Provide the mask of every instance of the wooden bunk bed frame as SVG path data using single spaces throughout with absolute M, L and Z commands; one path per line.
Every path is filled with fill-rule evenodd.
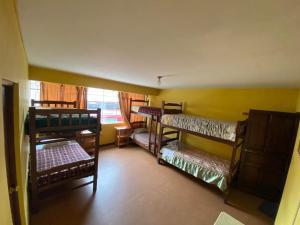
M 149 123 L 149 138 L 148 147 L 142 143 L 137 141 L 134 142 L 139 145 L 141 147 L 151 152 L 153 147 L 153 154 L 157 156 L 157 135 L 158 125 L 160 122 L 160 117 L 163 113 L 167 113 L 171 114 L 175 113 L 182 113 L 183 103 L 175 104 L 177 103 L 166 103 L 163 101 L 162 107 L 158 109 L 162 112 L 161 113 L 160 115 L 156 115 L 141 113 L 132 110 L 132 106 L 136 103 L 141 103 L 145 106 L 151 108 L 149 105 L 149 100 L 137 100 L 130 98 L 130 102 L 129 106 L 130 112 L 130 118 L 129 116 L 130 125 L 132 129 L 141 128 L 147 128 L 147 124 Z M 145 119 L 142 121 L 137 121 L 131 122 L 131 113 L 139 115 L 144 116 Z M 170 131 L 164 134 L 166 135 L 177 134 L 177 136 L 175 139 L 179 138 L 179 132 L 175 131 Z M 154 141 L 152 141 L 152 135 L 154 135 Z M 169 107 L 173 107 L 173 109 L 169 109 Z M 175 140 L 173 139 L 169 139 L 170 141 Z M 151 107 L 153 108 L 157 109 L 159 108 Z
M 77 108 L 77 101 L 62 101 L 46 100 L 41 100 L 43 101 L 31 99 L 31 105 L 32 107 L 38 105 L 40 105 L 42 107 L 49 107 L 54 106 L 54 108 L 60 107 L 63 108 Z
M 130 126 L 133 130 L 137 128 L 147 128 L 147 125 L 149 121 L 150 127 L 148 146 L 143 143 L 136 140 L 134 140 L 135 143 L 141 147 L 151 152 L 152 146 L 155 146 L 155 143 L 154 144 L 151 140 L 153 126 L 153 122 L 157 120 L 157 117 L 156 117 L 152 115 L 146 116 L 145 114 L 141 114 L 132 110 L 132 105 L 133 107 L 134 103 L 142 103 L 143 105 L 148 107 L 149 105 L 149 100 L 145 100 L 135 99 L 130 98 L 129 111 L 130 109 L 129 120 Z M 131 120 L 132 114 L 136 114 L 144 117 L 144 120 L 140 121 L 135 121 L 131 122 Z M 154 148 L 154 152 L 152 153 L 156 154 L 155 151 L 155 147 Z
M 143 106 L 149 106 L 149 100 L 145 100 L 135 99 L 130 98 L 129 110 L 130 110 L 129 118 L 129 122 L 132 129 L 139 128 L 146 128 L 147 126 L 148 120 L 147 116 L 146 118 L 145 116 L 143 121 L 137 121 L 131 122 L 131 114 L 134 113 L 132 114 L 137 114 L 142 116 L 142 114 L 138 114 L 138 113 L 132 110 L 132 105 L 133 107 L 134 103 L 141 103 L 145 105 Z
M 199 133 L 184 129 L 172 126 L 166 125 L 162 123 L 161 122 L 159 131 L 158 140 L 158 148 L 159 150 L 157 156 L 157 160 L 159 164 L 162 164 L 161 154 L 160 150 L 164 143 L 161 141 L 164 135 L 169 134 L 170 131 L 164 132 L 165 127 L 166 128 L 171 129 L 180 132 L 182 132 L 190 134 L 197 136 L 214 141 L 218 142 L 223 143 L 232 147 L 232 152 L 230 162 L 229 172 L 229 176 L 227 182 L 228 188 L 224 193 L 224 201 L 227 205 L 228 201 L 228 198 L 233 178 L 237 175 L 237 171 L 239 167 L 240 162 L 240 158 L 236 163 L 236 158 L 238 149 L 241 148 L 244 142 L 244 138 L 246 133 L 247 121 L 248 120 L 244 120 L 242 121 L 237 121 L 236 134 L 236 136 L 235 141 L 226 140 L 224 139 Z M 162 114 L 171 114 L 166 111 Z M 164 105 L 164 101 L 163 104 L 161 105 Z
M 39 194 L 52 188 L 66 183 L 72 180 L 78 179 L 90 176 L 93 176 L 93 180 L 78 186 L 81 187 L 89 184 L 93 184 L 93 193 L 95 193 L 97 189 L 98 167 L 98 159 L 101 123 L 101 109 L 94 110 L 78 109 L 64 108 L 66 109 L 37 109 L 34 107 L 29 107 L 29 125 L 30 147 L 30 181 L 31 201 L 31 205 L 33 212 L 37 212 L 39 201 Z M 43 144 L 56 143 L 72 139 L 76 140 L 75 135 L 77 131 L 88 130 L 86 129 L 93 130 L 95 137 L 95 155 L 88 160 L 83 160 L 72 163 L 60 165 L 47 170 L 37 171 L 37 145 L 41 144 L 41 140 L 38 137 L 40 134 L 44 136 L 42 143 Z M 47 118 L 47 125 L 40 128 L 36 126 L 36 116 L 42 116 Z M 57 118 L 57 123 L 54 127 L 51 123 L 51 118 L 54 114 Z M 78 117 L 78 123 L 74 124 L 72 122 L 72 117 L 73 115 Z M 68 124 L 62 124 L 62 118 L 66 119 L 66 115 L 68 115 Z M 90 124 L 90 118 L 92 117 L 98 122 Z M 82 123 L 82 117 L 86 116 L 88 120 Z M 43 183 L 42 185 L 38 183 L 40 178 L 43 178 Z M 45 135 L 49 138 L 48 139 L 44 137 Z

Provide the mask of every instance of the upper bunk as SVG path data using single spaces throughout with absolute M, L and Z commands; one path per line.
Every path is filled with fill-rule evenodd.
M 245 135 L 246 127 L 246 120 L 242 121 L 226 121 L 197 116 L 183 114 L 166 114 L 162 115 L 161 120 L 161 124 L 163 127 L 167 127 L 171 128 L 192 134 L 198 136 L 220 142 L 231 145 L 236 145 L 239 139 Z
M 75 106 L 74 102 L 48 101 L 43 101 L 47 106 L 50 105 L 50 107 L 38 107 L 30 106 L 28 114 L 25 121 L 25 130 L 26 134 L 30 134 L 31 132 L 38 133 L 45 133 L 69 131 L 75 131 L 90 130 L 95 132 L 98 128 L 101 129 L 101 109 L 92 110 L 84 109 L 70 108 L 71 106 Z M 55 107 L 53 108 L 51 104 L 58 106 L 63 106 L 64 103 L 67 108 L 59 108 Z M 40 101 L 34 101 L 36 102 L 40 103 Z
M 149 100 L 134 99 L 130 98 L 130 113 L 132 113 L 140 115 L 146 117 L 153 117 L 153 119 L 161 116 L 162 114 L 161 109 L 162 108 L 149 106 Z
M 152 119 L 159 120 L 163 114 L 174 114 L 181 113 L 182 111 L 182 103 L 176 104 L 178 103 L 166 103 L 164 100 L 161 107 L 157 107 L 149 106 L 149 100 L 137 100 L 130 98 L 130 113 L 138 114 L 147 117 L 151 117 Z

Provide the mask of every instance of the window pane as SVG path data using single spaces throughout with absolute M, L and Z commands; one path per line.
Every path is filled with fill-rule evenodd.
M 88 88 L 87 101 L 88 109 L 92 109 L 101 108 L 102 123 L 113 123 L 122 122 L 122 117 L 120 112 L 119 105 L 118 92 L 116 91 L 102 89 L 92 88 Z
M 31 99 L 38 100 L 40 100 L 40 81 L 36 81 L 32 80 L 29 82 L 30 90 L 30 97 L 29 101 L 31 101 Z

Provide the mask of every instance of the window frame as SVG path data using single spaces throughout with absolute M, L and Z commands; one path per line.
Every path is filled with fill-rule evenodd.
M 94 108 L 90 108 L 89 106 L 89 102 L 91 102 L 97 105 L 102 105 L 106 103 L 113 103 L 117 104 L 118 108 L 111 109 L 111 111 L 115 111 L 115 115 L 111 114 L 105 114 L 105 111 L 109 111 L 110 110 L 102 106 L 100 106 L 101 110 L 101 123 L 106 125 L 113 124 L 120 124 L 124 123 L 120 109 L 119 104 L 119 100 L 118 91 L 106 89 L 97 88 L 91 87 L 87 87 L 87 109 L 96 109 Z M 111 116 L 107 118 L 115 118 L 116 120 L 115 122 L 102 120 L 104 116 Z M 105 101 L 105 97 L 113 99 L 115 97 L 114 101 Z M 93 100 L 91 100 L 88 98 L 94 95 Z M 110 95 L 113 91 L 114 95 Z M 122 118 L 119 121 L 118 118 Z M 97 100 L 97 98 L 99 99 L 101 100 Z

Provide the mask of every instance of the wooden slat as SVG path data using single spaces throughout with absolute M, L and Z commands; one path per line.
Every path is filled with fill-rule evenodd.
M 131 102 L 138 102 L 149 103 L 149 100 L 143 100 L 135 99 L 131 99 Z
M 162 134 L 165 135 L 169 135 L 174 134 L 178 134 L 178 131 L 168 131 Z
M 42 106 L 47 105 L 49 108 L 51 105 L 55 105 L 56 108 L 58 104 L 59 105 L 62 107 L 66 106 L 67 107 L 69 108 L 70 107 L 76 108 L 77 102 L 75 101 L 51 101 L 45 100 L 39 101 L 32 99 L 31 102 L 31 106 L 40 105 Z
M 93 171 L 89 172 L 83 172 L 76 176 L 75 176 L 68 178 L 63 179 L 65 180 L 61 180 L 58 182 L 52 183 L 45 186 L 43 186 L 39 187 L 39 193 L 49 190 L 55 187 L 62 186 L 60 185 L 66 184 L 73 180 L 78 179 L 84 178 L 87 177 L 92 176 L 94 175 Z M 82 187 L 87 185 L 93 183 L 93 181 L 89 181 L 85 183 L 78 186 L 75 186 L 75 188 L 79 187 Z M 75 189 L 74 188 L 70 188 L 73 189 Z
M 182 106 L 182 104 L 172 103 L 165 103 L 164 106 Z

